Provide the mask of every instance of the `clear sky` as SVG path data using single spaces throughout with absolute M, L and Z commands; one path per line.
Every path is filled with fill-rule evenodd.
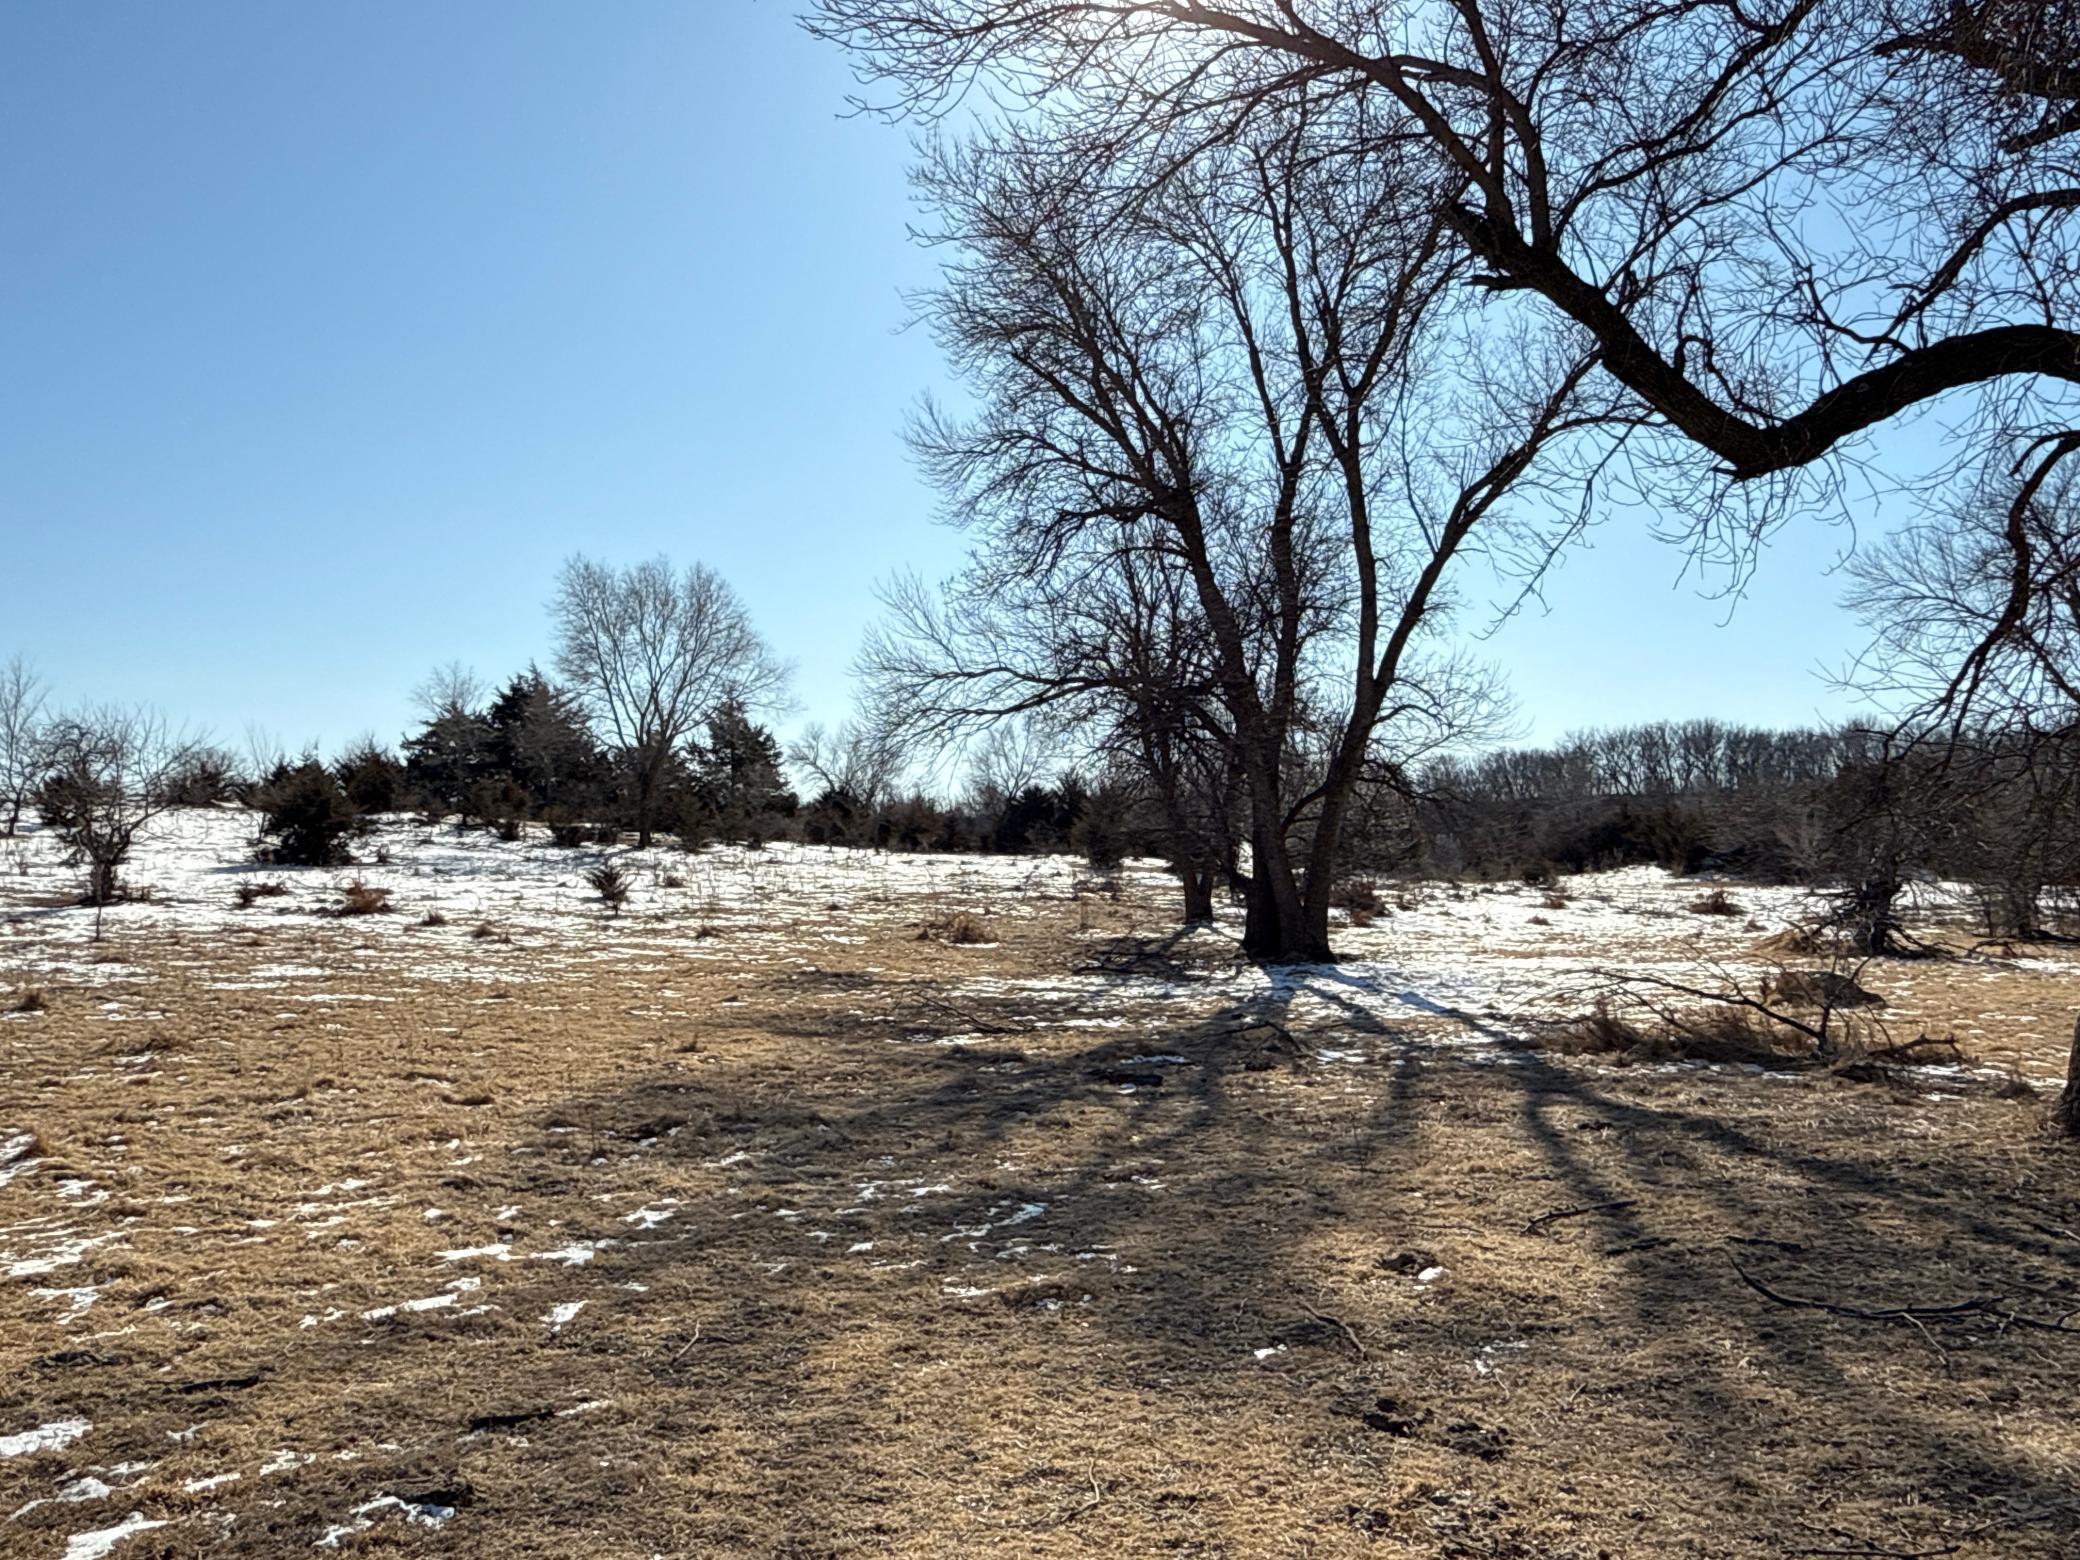
M 875 580 L 904 565 L 943 574 L 958 556 L 898 437 L 905 412 L 942 377 L 930 340 L 904 330 L 903 291 L 930 279 L 930 259 L 908 241 L 907 138 L 899 128 L 844 117 L 845 60 L 798 33 L 787 0 L 563 1 L 73 3 L 0 7 L 0 654 L 28 652 L 66 699 L 149 700 L 235 744 L 252 721 L 294 746 L 405 729 L 411 689 L 434 663 L 460 658 L 494 679 L 547 654 L 543 601 L 566 554 L 707 561 L 735 584 L 776 648 L 799 664 L 797 720 L 841 718 Z M 1623 521 L 1604 528 L 1556 579 L 1549 613 L 1514 622 L 1488 648 L 1509 672 L 1534 737 L 1666 714 L 1794 724 L 1848 708 L 1811 674 L 1853 642 L 1826 571 L 1843 537 L 1811 526 L 1782 537 L 1733 619 L 1678 578 L 1683 559 Z

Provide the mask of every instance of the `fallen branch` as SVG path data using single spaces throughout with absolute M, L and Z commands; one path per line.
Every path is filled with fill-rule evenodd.
M 1998 1295 L 1939 1304 L 1909 1304 L 1872 1308 L 1859 1307 L 1828 1300 L 1788 1295 L 1769 1287 L 1729 1256 L 1732 1267 L 1745 1284 L 1775 1304 L 1788 1308 L 1815 1310 L 1852 1319 L 1883 1322 L 1904 1322 L 1919 1326 L 1926 1323 L 1985 1318 L 1999 1323 L 2043 1331 L 2080 1334 L 2080 1329 L 2066 1325 L 2076 1313 L 2068 1312 L 2051 1322 L 2007 1309 Z
M 1593 1204 L 1559 1209 L 1537 1216 L 1524 1226 L 1521 1232 L 1528 1235 L 1551 1224 L 1595 1213 L 1619 1210 L 1636 1206 L 1639 1199 L 1618 1199 Z
M 1367 1360 L 1367 1352 L 1355 1328 L 1340 1317 L 1325 1312 L 1303 1301 L 1302 1307 L 1317 1320 L 1334 1326 L 1341 1330 L 1349 1342 L 1357 1358 L 1361 1361 Z

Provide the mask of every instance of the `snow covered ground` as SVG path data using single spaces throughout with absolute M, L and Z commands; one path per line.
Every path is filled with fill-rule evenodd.
M 1076 858 L 936 855 L 777 844 L 764 848 L 556 848 L 539 829 L 519 843 L 397 814 L 353 842 L 354 866 L 298 870 L 255 863 L 257 815 L 231 808 L 182 810 L 155 822 L 123 875 L 140 898 L 107 908 L 100 946 L 93 911 L 76 903 L 81 876 L 47 833 L 0 841 L 0 994 L 48 979 L 84 986 L 136 981 L 141 971 L 108 953 L 142 939 L 168 967 L 214 967 L 217 941 L 289 925 L 323 931 L 306 956 L 253 964 L 236 983 L 317 1003 L 386 1003 L 385 980 L 535 985 L 600 965 L 654 973 L 677 961 L 744 963 L 746 933 L 758 934 L 759 958 L 812 966 L 889 929 L 962 910 L 1010 926 L 1094 888 L 1094 874 Z M 1565 879 L 1554 889 L 1522 884 L 1385 884 L 1386 909 L 1371 926 L 1338 925 L 1336 967 L 1260 970 L 1239 957 L 1239 911 L 1182 943 L 1196 965 L 1182 980 L 1147 970 L 979 976 L 961 988 L 970 997 L 1029 1000 L 1056 1020 L 1101 1028 L 1217 1002 L 1278 1006 L 1308 1025 L 1403 1026 L 1440 1018 L 1461 1042 L 1521 1036 L 1539 1022 L 1578 1015 L 1615 977 L 1643 973 L 1700 984 L 1761 977 L 1773 960 L 1757 943 L 1814 913 L 1814 894 L 1795 887 L 1727 884 L 1736 914 L 1696 914 L 1689 906 L 1714 884 L 1640 867 Z M 1175 914 L 1175 886 L 1158 862 L 1137 861 L 1119 875 L 1121 898 L 1141 908 L 1154 934 Z M 631 884 L 626 906 L 613 914 L 585 880 L 586 871 L 611 858 Z M 388 892 L 385 912 L 341 918 L 347 888 L 358 884 Z M 1917 888 L 1917 914 L 1955 914 L 1963 896 L 1954 885 Z M 2001 970 L 2065 968 L 2061 959 L 2007 961 Z M 110 1021 L 149 1020 L 153 1010 L 116 1004 Z M 279 891 L 241 902 L 256 886 Z
M 353 843 L 354 866 L 289 869 L 255 863 L 257 814 L 227 808 L 181 810 L 153 822 L 123 873 L 123 882 L 142 897 L 105 910 L 104 940 L 210 938 L 337 914 L 355 883 L 388 891 L 388 910 L 335 923 L 354 934 L 353 964 L 425 980 L 546 980 L 564 968 L 598 962 L 635 963 L 661 955 L 723 959 L 714 934 L 741 928 L 799 930 L 805 944 L 859 942 L 863 928 L 964 909 L 996 919 L 1031 917 L 1036 899 L 1067 896 L 1083 868 L 1069 857 L 999 858 L 889 853 L 780 844 L 759 850 L 715 846 L 690 854 L 668 843 L 648 850 L 555 847 L 539 829 L 520 843 L 398 815 L 383 818 Z M 0 981 L 48 974 L 86 983 L 130 978 L 136 972 L 96 958 L 94 912 L 77 904 L 82 878 L 49 834 L 33 831 L 0 844 Z M 585 881 L 586 872 L 609 858 L 627 875 L 631 892 L 620 914 L 612 914 Z M 332 972 L 285 964 L 253 971 L 257 985 Z M 1142 884 L 1162 877 L 1156 864 L 1140 863 L 1128 875 Z M 239 889 L 277 886 L 285 891 L 240 904 Z M 525 957 L 501 956 L 516 943 Z

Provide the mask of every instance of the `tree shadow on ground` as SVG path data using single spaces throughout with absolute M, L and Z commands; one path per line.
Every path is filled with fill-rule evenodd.
M 1545 1059 L 1485 1022 L 1349 970 L 1282 970 L 1242 1002 L 1137 1009 L 1135 988 L 1193 977 L 1174 945 L 1093 993 L 962 992 L 958 1027 L 902 982 L 846 982 L 741 1016 L 768 1046 L 706 1045 L 697 1064 L 571 1104 L 566 1114 L 643 1143 L 647 1170 L 679 1199 L 676 1239 L 627 1238 L 602 1266 L 645 1296 L 624 1333 L 593 1341 L 645 1375 L 659 1423 L 685 1430 L 702 1541 L 820 1551 L 958 1537 L 949 1549 L 1090 1542 L 1124 1553 L 1168 1545 L 1252 1552 L 1251 1532 L 1362 1548 L 1388 1538 L 1462 1554 L 1733 1553 L 2062 1554 L 2080 1508 L 2063 1411 L 2080 1385 L 2080 1340 L 1961 1317 L 1881 1321 L 1782 1308 L 1742 1281 L 1735 1261 L 1795 1294 L 1824 1294 L 1871 1310 L 2001 1291 L 2016 1310 L 2053 1318 L 2080 1283 L 2072 1167 L 2024 1148 L 1916 1134 L 1923 1103 L 1908 1095 L 1702 1070 L 1622 1071 Z

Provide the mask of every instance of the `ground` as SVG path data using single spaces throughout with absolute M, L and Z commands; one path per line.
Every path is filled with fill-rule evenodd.
M 999 861 L 808 850 L 620 853 L 636 890 L 615 916 L 583 885 L 595 855 L 394 821 L 360 844 L 364 867 L 299 873 L 252 867 L 249 817 L 183 813 L 148 840 L 130 875 L 152 897 L 94 918 L 46 837 L 1 845 L 0 1133 L 0 1555 L 130 1559 L 185 1554 L 669 1555 L 2070 1556 L 2080 1550 L 2080 1336 L 2053 1328 L 2080 1300 L 2080 1155 L 2043 1126 L 2080 992 L 2080 965 L 2053 954 L 1870 966 L 1890 1039 L 1956 1036 L 1967 1063 L 1932 1069 L 1728 1066 L 1568 1055 L 1528 1044 L 1617 971 L 1737 975 L 1805 908 L 1797 892 L 1728 885 L 1737 915 L 1692 914 L 1700 886 L 1635 871 L 1532 887 L 1392 886 L 1375 925 L 1339 928 L 1340 966 L 1266 973 L 1238 961 L 1231 926 L 1177 935 L 1174 888 L 1150 867 L 1101 878 L 1068 859 Z M 389 891 L 387 911 L 336 916 L 353 879 Z

